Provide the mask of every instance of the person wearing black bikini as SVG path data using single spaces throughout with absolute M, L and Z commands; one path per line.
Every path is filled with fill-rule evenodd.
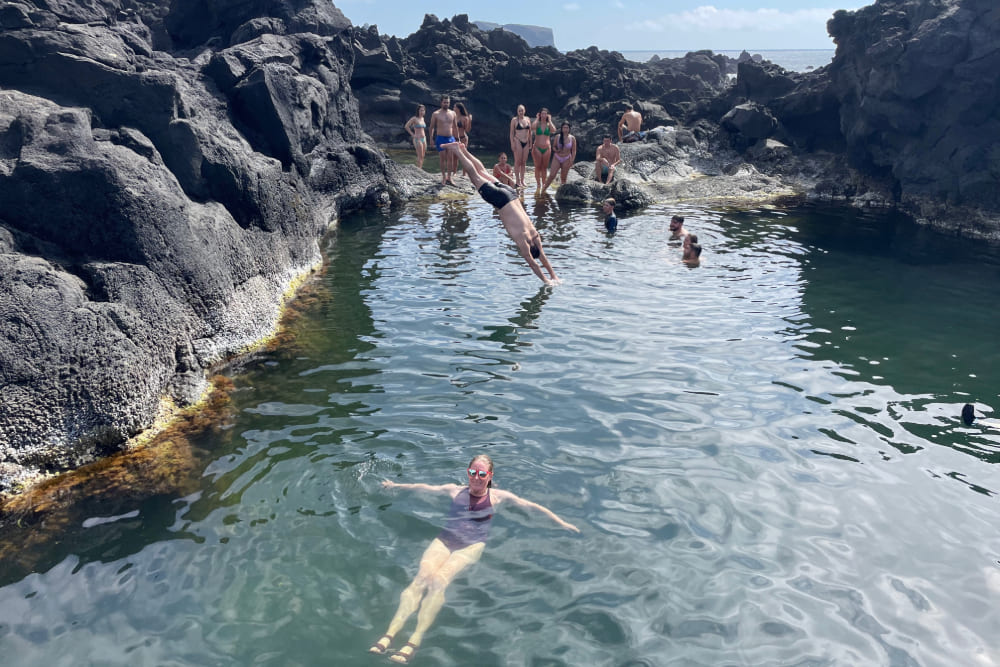
M 517 115 L 510 121 L 510 142 L 514 163 L 514 170 L 516 187 L 524 187 L 525 183 L 526 163 L 532 147 L 531 136 L 531 122 L 525 115 L 525 108 L 522 104 L 517 106 Z
M 479 560 L 485 547 L 494 512 L 503 503 L 508 501 L 519 507 L 540 511 L 565 529 L 580 532 L 577 527 L 563 520 L 547 508 L 509 492 L 492 488 L 494 464 L 488 455 L 478 455 L 471 460 L 467 468 L 468 484 L 464 486 L 454 484 L 432 485 L 420 483 L 396 483 L 388 479 L 381 484 L 386 488 L 416 490 L 450 495 L 452 501 L 444 528 L 426 549 L 421 559 L 417 575 L 400 596 L 400 604 L 385 633 L 368 649 L 371 653 L 384 654 L 389 650 L 393 639 L 413 614 L 417 612 L 417 624 L 409 639 L 400 649 L 389 656 L 390 660 L 402 664 L 410 662 L 445 601 L 445 590 L 458 574 Z

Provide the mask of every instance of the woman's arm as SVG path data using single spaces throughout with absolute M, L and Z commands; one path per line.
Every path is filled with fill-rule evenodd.
M 565 521 L 549 509 L 534 502 L 524 499 L 509 491 L 493 489 L 492 492 L 496 496 L 499 501 L 510 501 L 518 506 L 539 511 L 547 516 L 563 528 L 579 533 L 581 531 L 575 526 Z
M 509 135 L 512 154 L 515 149 L 515 125 L 518 118 L 515 117 L 511 119 L 510 126 L 510 130 Z
M 459 485 L 455 484 L 431 485 L 423 483 L 397 483 L 390 480 L 386 480 L 382 482 L 383 488 L 391 488 L 422 491 L 434 493 L 446 493 L 452 496 L 456 495 L 463 487 Z
M 411 137 L 414 137 L 413 125 L 415 124 L 415 117 L 411 117 L 404 126 L 404 128 Z
M 577 138 L 572 135 L 570 135 L 573 141 L 571 152 L 572 157 L 571 162 L 575 163 L 578 143 Z

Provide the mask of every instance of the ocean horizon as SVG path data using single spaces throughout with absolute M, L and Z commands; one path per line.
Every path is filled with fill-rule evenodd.
M 712 50 L 716 54 L 721 54 L 736 59 L 744 50 L 752 55 L 760 55 L 765 59 L 791 71 L 803 72 L 823 67 L 831 62 L 835 53 L 835 49 L 806 49 L 802 50 L 782 49 L 753 50 L 748 49 L 737 49 L 733 50 Z M 620 51 L 625 58 L 639 62 L 646 62 L 654 55 L 664 58 L 681 58 L 692 50 L 660 50 L 656 51 L 642 50 L 634 51 Z

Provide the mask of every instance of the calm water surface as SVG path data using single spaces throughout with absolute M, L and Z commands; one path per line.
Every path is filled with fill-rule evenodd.
M 0 647 L 5 665 L 381 665 L 365 651 L 384 630 L 427 542 L 438 532 L 448 502 L 438 497 L 382 490 L 380 481 L 459 483 L 471 453 L 488 452 L 497 462 L 496 484 L 542 503 L 584 529 L 579 536 L 560 530 L 542 516 L 508 508 L 498 515 L 484 559 L 449 589 L 449 600 L 413 662 L 428 665 L 999 665 L 1000 538 L 996 529 L 1000 430 L 962 426 L 957 413 L 968 400 L 987 412 L 998 406 L 995 304 L 1000 300 L 998 257 L 886 220 L 835 212 L 681 209 L 706 248 L 702 267 L 690 270 L 679 262 L 680 247 L 666 242 L 667 209 L 622 216 L 618 235 L 605 236 L 597 208 L 567 208 L 527 197 L 563 285 L 547 289 L 530 274 L 490 209 L 480 202 L 433 202 L 347 219 L 330 245 L 331 268 L 287 346 L 253 357 L 236 373 L 232 419 L 197 441 L 198 471 L 189 492 L 134 501 L 98 498 L 77 509 L 59 538 L 0 565 Z

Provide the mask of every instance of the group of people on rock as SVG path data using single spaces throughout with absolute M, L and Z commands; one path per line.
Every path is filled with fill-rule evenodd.
M 560 282 L 542 248 L 541 237 L 525 211 L 518 189 L 525 187 L 527 156 L 532 157 L 538 191 L 545 191 L 559 174 L 564 185 L 576 158 L 578 140 L 570 133 L 571 125 L 564 121 L 557 131 L 547 108 L 542 108 L 533 120 L 527 120 L 525 106 L 518 105 L 516 115 L 511 119 L 509 137 L 514 164 L 510 164 L 504 151 L 490 172 L 468 149 L 472 117 L 460 102 L 452 111 L 450 96 L 444 95 L 440 101 L 440 108 L 432 113 L 429 125 L 424 122 L 425 107 L 419 104 L 414 115 L 404 125 L 413 140 L 419 168 L 423 164 L 428 136 L 432 136 L 440 158 L 442 184 L 454 184 L 453 178 L 460 164 L 481 197 L 498 211 L 502 224 L 535 275 L 547 284 Z M 610 183 L 621 160 L 620 151 L 608 133 L 596 151 L 594 178 L 603 183 Z M 683 218 L 675 215 L 670 222 L 671 239 L 682 239 L 683 249 L 682 261 L 692 267 L 700 263 L 701 247 L 696 236 L 683 230 Z M 624 142 L 640 140 L 642 115 L 627 104 L 618 126 L 619 139 Z M 615 199 L 604 200 L 605 228 L 611 234 L 617 230 L 618 221 L 614 213 Z
M 536 189 L 546 191 L 558 174 L 562 185 L 567 182 L 569 172 L 576 161 L 578 141 L 571 133 L 571 124 L 564 120 L 557 129 L 547 108 L 540 109 L 533 120 L 527 117 L 524 105 L 518 105 L 515 116 L 510 121 L 509 130 L 510 158 L 505 152 L 501 153 L 493 174 L 500 182 L 516 188 L 525 188 L 528 157 L 532 159 Z M 468 146 L 473 117 L 460 101 L 452 108 L 450 96 L 446 95 L 440 99 L 440 107 L 432 113 L 429 125 L 425 120 L 426 107 L 420 104 L 404 126 L 413 143 L 417 158 L 416 163 L 421 169 L 426 156 L 428 138 L 432 136 L 440 158 L 441 184 L 451 186 L 458 167 L 457 154 L 444 151 L 444 146 L 457 141 Z M 621 155 L 610 134 L 606 134 L 595 155 L 594 179 L 605 184 L 610 183 L 621 160 Z M 617 127 L 618 141 L 626 143 L 640 140 L 644 134 L 641 130 L 642 115 L 627 103 Z

